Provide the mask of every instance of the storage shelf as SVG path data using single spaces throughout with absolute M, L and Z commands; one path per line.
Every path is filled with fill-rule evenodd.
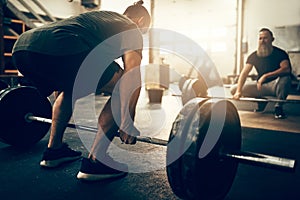
M 19 37 L 15 36 L 4 35 L 4 39 L 8 39 L 17 40 L 18 38 Z
M 4 56 L 11 57 L 12 55 L 12 53 L 4 53 Z
M 17 70 L 5 70 L 4 73 L 6 74 L 15 75 L 19 75 L 19 71 Z
M 26 27 L 25 23 L 21 20 L 8 18 L 4 18 L 3 28 L 4 32 L 3 39 L 4 40 L 3 45 L 4 53 L 3 51 L 4 61 L 4 68 L 2 72 L 1 73 L 5 74 L 14 75 L 19 73 L 17 69 L 14 66 L 12 60 L 12 50 L 15 43 L 21 34 L 26 31 Z

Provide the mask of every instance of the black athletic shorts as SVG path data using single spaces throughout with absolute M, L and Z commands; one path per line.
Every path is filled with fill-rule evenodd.
M 85 52 L 78 54 L 63 56 L 56 56 L 43 54 L 27 51 L 18 51 L 13 54 L 13 60 L 14 64 L 24 77 L 26 79 L 42 93 L 43 95 L 48 96 L 54 91 L 72 91 L 75 79 L 78 71 L 83 61 L 89 52 Z M 110 81 L 113 76 L 117 71 L 121 70 L 120 66 L 114 61 L 105 71 L 100 79 L 97 89 L 101 88 Z

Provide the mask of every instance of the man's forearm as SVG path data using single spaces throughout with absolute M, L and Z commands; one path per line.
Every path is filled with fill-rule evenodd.
M 245 83 L 247 76 L 248 75 L 242 74 L 241 74 L 238 80 L 237 88 L 236 92 L 241 93 L 242 91 L 242 89 Z
M 290 74 L 290 70 L 285 68 L 283 68 L 285 69 L 281 68 L 276 70 L 265 74 L 266 78 L 270 78 L 275 77 L 282 76 Z
M 140 72 L 139 68 L 132 70 L 129 72 L 125 73 L 123 78 L 121 79 L 120 86 L 120 115 L 121 119 L 120 123 L 120 129 L 125 132 L 129 134 L 135 134 L 137 133 L 132 133 L 134 124 L 134 120 L 136 109 L 136 107 L 140 93 L 141 83 Z
M 265 74 L 266 78 L 268 78 L 282 76 L 290 74 L 291 72 L 290 62 L 288 60 L 284 60 L 280 63 L 280 67 L 278 69 L 271 72 Z

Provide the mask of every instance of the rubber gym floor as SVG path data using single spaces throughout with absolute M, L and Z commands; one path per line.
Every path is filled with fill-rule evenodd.
M 77 180 L 76 175 L 80 167 L 80 160 L 67 164 L 55 169 L 45 169 L 38 166 L 43 152 L 46 147 L 49 133 L 42 140 L 35 145 L 27 149 L 18 149 L 0 142 L 0 200 L 27 199 L 41 199 L 48 200 L 68 199 L 73 200 L 86 199 L 123 199 L 163 199 L 167 200 L 178 199 L 172 191 L 169 185 L 165 165 L 166 147 L 138 142 L 135 146 L 121 144 L 118 138 L 114 139 L 114 144 L 132 152 L 139 152 L 137 158 L 129 160 L 129 167 L 133 172 L 122 178 L 113 180 L 88 183 Z M 272 113 L 268 107 L 262 112 L 253 112 L 253 105 L 247 105 L 238 105 L 242 128 L 242 150 L 257 152 L 300 160 L 300 124 L 299 105 L 289 105 L 287 109 L 288 119 L 275 120 Z M 225 199 L 230 200 L 267 200 L 292 200 L 300 199 L 300 168 L 297 164 L 295 172 L 285 172 L 272 169 L 240 164 L 232 186 Z M 173 91 L 166 90 L 160 104 L 150 104 L 146 91 L 142 90 L 137 110 L 137 127 L 145 134 L 164 139 L 168 139 L 171 125 L 182 106 L 178 97 L 172 96 Z M 74 129 L 67 128 L 65 135 L 65 140 L 72 148 L 82 151 L 84 156 L 88 155 L 88 150 L 93 134 L 85 132 L 78 132 Z M 90 97 L 85 97 L 76 103 L 74 119 L 80 124 L 95 126 L 95 113 L 90 111 Z M 97 96 L 92 108 L 100 108 L 108 98 L 104 96 Z M 111 150 L 112 156 L 117 160 L 128 159 Z M 149 158 L 150 152 L 154 152 L 153 156 Z

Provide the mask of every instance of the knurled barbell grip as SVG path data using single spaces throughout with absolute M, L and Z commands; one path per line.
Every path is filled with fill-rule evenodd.
M 143 142 L 146 143 L 154 144 L 158 145 L 167 146 L 168 142 L 168 141 L 162 139 L 154 138 L 143 136 L 137 136 L 137 141 Z M 36 121 L 44 123 L 52 123 L 52 120 L 50 119 L 45 118 L 41 117 L 33 116 L 30 112 L 29 114 L 25 115 L 25 119 L 27 122 Z M 69 124 L 68 122 L 67 127 L 82 130 L 92 132 L 96 132 L 99 130 L 96 128 L 87 126 L 71 124 L 70 122 Z
M 168 141 L 162 139 L 154 138 L 143 136 L 137 136 L 137 141 L 148 143 L 153 144 L 164 146 L 167 146 L 168 142 Z
M 240 152 L 224 152 L 220 153 L 221 158 L 222 157 L 226 157 L 226 158 L 238 160 L 241 164 L 242 163 L 250 165 L 260 166 L 270 168 L 275 168 L 280 170 L 293 171 L 295 170 L 296 160 L 274 156 L 264 154 L 249 152 L 238 151 Z
M 240 99 L 235 99 L 231 97 L 211 97 L 209 96 L 205 98 L 212 99 L 222 99 L 226 100 L 250 102 L 265 103 L 271 102 L 276 103 L 283 103 L 296 104 L 300 104 L 300 100 L 292 99 L 286 99 L 286 100 L 270 98 L 265 99 L 263 98 L 243 97 L 239 98 Z M 182 95 L 180 94 L 172 94 L 172 96 L 178 97 L 182 97 Z

